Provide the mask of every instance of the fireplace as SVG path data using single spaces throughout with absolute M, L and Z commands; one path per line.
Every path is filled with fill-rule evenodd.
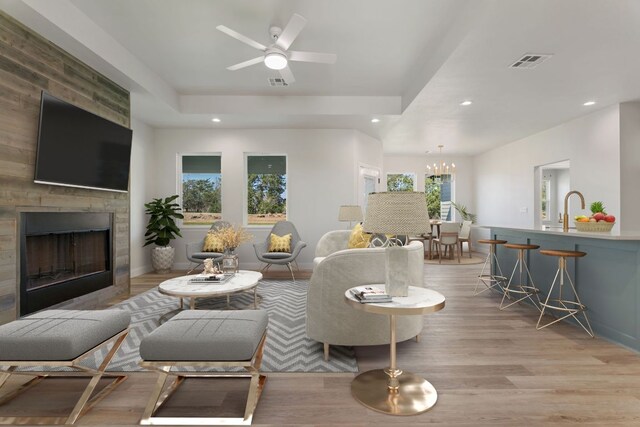
M 111 248 L 112 236 L 112 213 L 59 212 L 27 212 L 21 214 L 20 253 L 20 317 L 51 306 L 113 285 L 113 278 Z

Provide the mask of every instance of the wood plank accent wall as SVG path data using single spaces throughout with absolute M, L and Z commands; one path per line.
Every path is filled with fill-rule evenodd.
M 33 184 L 41 90 L 45 90 L 55 96 L 122 125 L 130 127 L 130 97 L 127 91 L 0 10 L 0 325 L 17 317 L 18 259 L 18 224 L 20 212 L 31 211 L 68 211 L 111 212 L 114 216 L 114 234 L 113 253 L 115 286 L 79 298 L 66 305 L 88 307 L 96 305 L 116 294 L 129 291 L 129 194 Z

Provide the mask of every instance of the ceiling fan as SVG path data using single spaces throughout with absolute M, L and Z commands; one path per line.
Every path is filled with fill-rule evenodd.
M 302 16 L 294 13 L 284 30 L 278 27 L 270 27 L 269 32 L 274 43 L 268 46 L 264 45 L 225 26 L 221 25 L 217 26 L 216 29 L 242 42 L 263 52 L 261 56 L 227 67 L 228 70 L 235 71 L 264 61 L 265 66 L 274 70 L 278 70 L 281 76 L 288 85 L 296 81 L 288 65 L 288 61 L 295 61 L 332 64 L 336 62 L 337 58 L 335 54 L 311 52 L 293 51 L 288 50 L 308 21 Z

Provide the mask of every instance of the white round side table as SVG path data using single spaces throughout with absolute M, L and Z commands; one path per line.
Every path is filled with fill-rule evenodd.
M 378 369 L 365 372 L 357 376 L 352 382 L 351 388 L 354 398 L 368 408 L 391 415 L 415 415 L 426 411 L 433 407 L 437 400 L 437 391 L 428 381 L 417 375 L 398 369 L 396 362 L 396 315 L 422 315 L 439 311 L 445 306 L 445 296 L 435 291 L 419 287 L 409 286 L 408 297 L 392 297 L 393 301 L 389 303 L 360 303 L 353 295 L 350 289 L 345 292 L 345 300 L 353 308 L 371 313 L 388 315 L 390 320 L 390 367 L 386 369 Z M 366 285 L 376 288 L 384 290 L 384 285 Z

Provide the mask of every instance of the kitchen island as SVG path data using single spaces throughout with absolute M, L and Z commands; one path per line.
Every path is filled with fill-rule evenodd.
M 596 335 L 623 345 L 640 352 L 640 233 L 608 232 L 580 232 L 572 229 L 564 233 L 561 228 L 527 228 L 490 226 L 491 238 L 506 240 L 512 243 L 525 243 L 539 245 L 541 249 L 557 249 L 582 251 L 588 253 L 584 258 L 568 260 L 568 270 L 575 283 L 580 298 L 587 307 L 587 314 Z M 556 273 L 558 261 L 556 257 L 541 255 L 538 250 L 528 251 L 527 260 L 535 286 L 541 290 L 540 296 L 542 300 L 546 296 Z M 516 251 L 498 245 L 497 255 L 504 274 L 509 277 L 516 261 Z

